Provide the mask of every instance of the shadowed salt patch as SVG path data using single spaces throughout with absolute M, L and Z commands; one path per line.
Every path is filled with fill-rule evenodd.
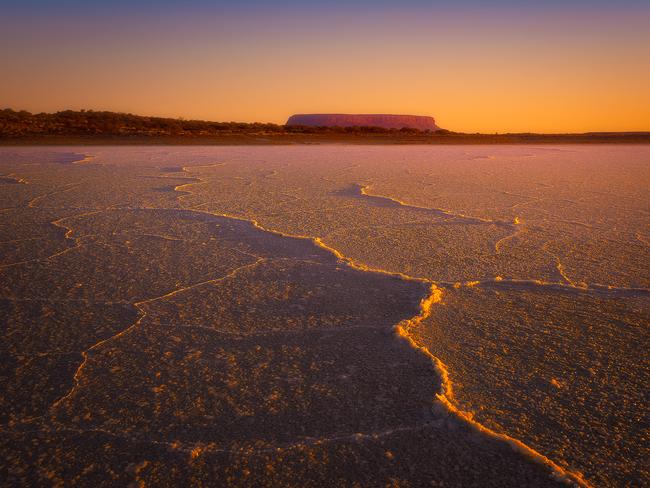
M 53 402 L 72 388 L 74 372 L 82 362 L 82 352 L 100 340 L 111 337 L 126 327 L 136 319 L 137 310 L 129 303 L 102 303 L 82 301 L 63 301 L 30 299 L 16 300 L 0 299 L 0 325 L 2 329 L 2 343 L 0 353 L 3 357 L 2 366 L 3 383 L 6 394 L 0 397 L 4 421 L 36 416 L 45 414 Z
M 28 164 L 71 164 L 85 159 L 86 155 L 77 152 L 48 150 L 35 150 L 32 148 L 26 148 L 16 151 L 2 151 L 0 154 L 0 163 L 7 163 L 23 165 Z
M 111 467 L 112 482 L 125 486 L 133 482 L 157 486 L 182 486 L 199 483 L 209 485 L 218 480 L 226 480 L 230 486 L 297 486 L 310 487 L 333 486 L 384 486 L 389 483 L 417 486 L 473 486 L 485 488 L 500 488 L 504 486 L 551 487 L 567 485 L 550 478 L 545 470 L 513 455 L 509 447 L 501 443 L 474 435 L 452 421 L 446 421 L 441 424 L 368 436 L 349 436 L 314 442 L 303 442 L 283 447 L 257 444 L 254 448 L 243 444 L 227 449 L 215 444 L 158 443 L 96 430 L 85 432 L 72 429 L 49 433 L 31 432 L 10 432 L 0 438 L 0 452 L 8 468 L 8 483 L 38 484 L 42 480 L 40 470 L 31 469 L 36 463 L 48 473 L 48 479 L 63 483 L 72 479 L 83 485 L 102 484 L 106 478 L 105 466 Z
M 270 259 L 256 266 L 251 267 L 225 280 L 207 284 L 175 295 L 166 300 L 157 301 L 146 305 L 147 321 L 163 324 L 193 325 L 212 328 L 223 332 L 251 334 L 270 331 L 328 328 L 373 327 L 389 330 L 393 325 L 416 314 L 420 300 L 429 288 L 424 284 L 404 281 L 399 278 L 358 271 L 347 267 L 286 259 L 276 260 Z
M 277 444 L 298 442 L 303 439 L 377 431 L 406 426 L 417 426 L 435 419 L 430 408 L 436 387 L 432 380 L 437 375 L 430 361 L 396 340 L 391 330 L 371 329 L 354 329 L 335 331 L 287 332 L 247 337 L 228 336 L 197 327 L 143 326 L 98 350 L 86 366 L 75 391 L 57 410 L 57 420 L 83 429 L 96 428 L 159 440 L 194 442 L 216 442 L 224 446 L 260 440 Z M 118 391 L 121 399 L 118 405 L 113 401 Z M 98 382 L 104 386 L 100 389 L 92 388 Z
M 0 176 L 0 184 L 27 184 L 27 181 L 23 179 L 18 177 L 8 176 Z

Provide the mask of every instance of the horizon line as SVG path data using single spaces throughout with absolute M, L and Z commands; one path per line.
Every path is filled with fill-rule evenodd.
M 296 112 L 286 117 L 286 122 L 282 123 L 257 120 L 249 121 L 233 120 L 219 120 L 200 118 L 189 118 L 185 116 L 172 116 L 141 114 L 127 111 L 119 111 L 104 109 L 62 109 L 49 112 L 45 111 L 36 112 L 8 107 L 2 107 L 0 112 L 7 111 L 18 113 L 27 113 L 31 115 L 53 115 L 66 112 L 83 113 L 108 113 L 135 116 L 136 117 L 164 119 L 183 121 L 192 121 L 212 123 L 231 123 L 252 125 L 256 124 L 273 125 L 287 128 L 289 118 L 295 115 L 371 115 L 394 116 L 407 116 L 430 117 L 438 123 L 438 119 L 431 115 L 427 115 L 408 113 L 398 113 L 368 112 L 364 113 L 342 112 Z M 441 126 L 440 130 L 457 134 L 480 135 L 523 135 L 527 134 L 548 135 L 572 135 L 595 134 L 650 134 L 650 127 L 646 130 L 593 130 L 577 132 L 546 132 L 524 131 L 497 131 L 491 132 L 469 131 L 458 131 Z

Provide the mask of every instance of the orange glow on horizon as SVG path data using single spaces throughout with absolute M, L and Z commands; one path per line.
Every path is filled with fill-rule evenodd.
M 432 115 L 441 127 L 463 132 L 565 132 L 650 130 L 650 65 L 644 61 L 650 41 L 649 10 L 638 11 L 587 15 L 583 12 L 535 14 L 518 12 L 432 12 L 386 16 L 314 16 L 189 19 L 134 19 L 111 22 L 62 18 L 31 22 L 29 30 L 8 25 L 1 37 L 16 47 L 1 54 L 0 106 L 37 112 L 84 108 L 206 120 L 284 123 L 292 113 L 384 113 Z

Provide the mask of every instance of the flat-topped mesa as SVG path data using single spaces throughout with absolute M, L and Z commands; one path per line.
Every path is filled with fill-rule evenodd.
M 435 131 L 442 129 L 437 126 L 433 117 L 426 116 L 406 115 L 370 114 L 297 114 L 291 116 L 287 122 L 286 126 L 339 127 L 379 127 L 387 129 L 394 129 L 411 128 L 426 131 L 426 130 Z

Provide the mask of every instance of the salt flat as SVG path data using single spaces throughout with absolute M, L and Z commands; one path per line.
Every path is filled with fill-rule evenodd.
M 8 485 L 150 482 L 169 486 L 189 483 L 246 486 L 352 486 L 544 486 L 567 482 L 603 486 L 648 484 L 647 398 L 650 303 L 650 146 L 328 146 L 270 147 L 50 147 L 0 148 L 0 304 L 2 312 L 2 462 Z

